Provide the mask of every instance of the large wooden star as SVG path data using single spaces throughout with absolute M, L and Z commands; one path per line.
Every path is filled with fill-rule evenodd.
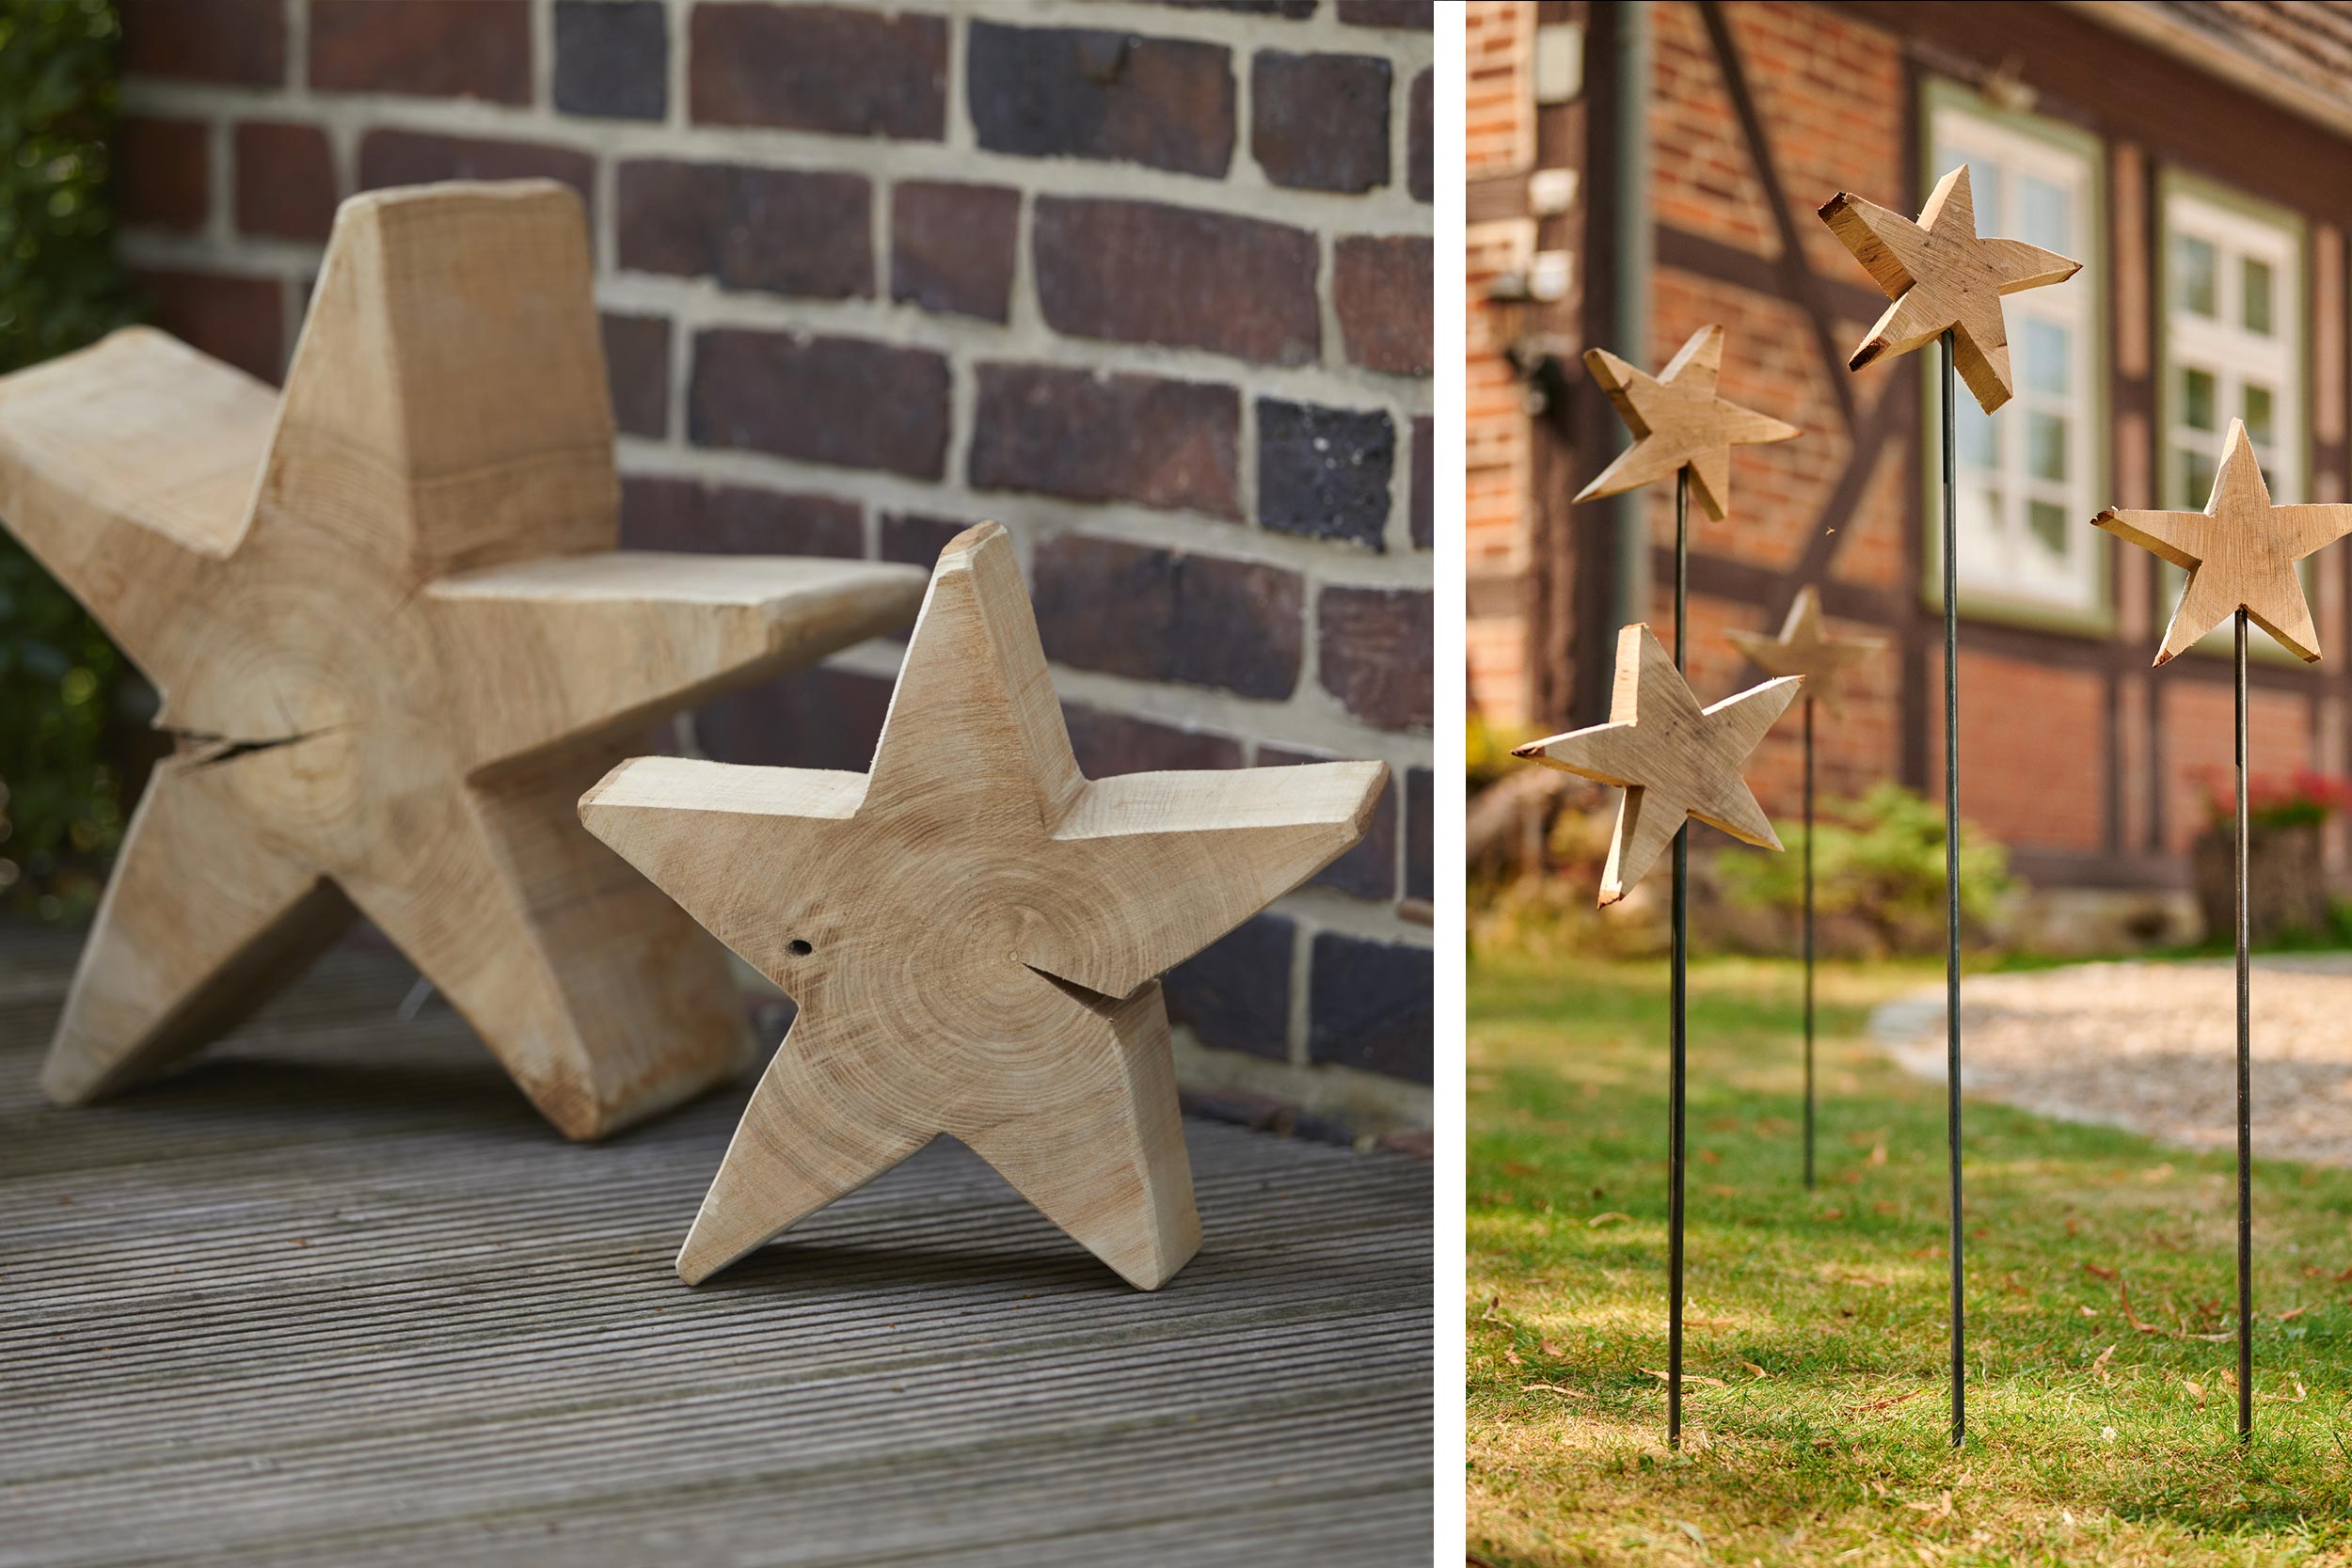
M 1620 628 L 1610 721 L 1521 746 L 1513 753 L 1625 790 L 1597 901 L 1603 907 L 1617 901 L 1654 865 L 1686 818 L 1697 818 L 1750 844 L 1775 849 L 1782 847 L 1768 818 L 1740 775 L 1740 766 L 1797 694 L 1802 677 L 1776 678 L 1703 709 L 1671 658 L 1645 623 Z
M 1728 402 L 1717 395 L 1724 332 L 1720 325 L 1702 327 L 1689 339 L 1660 377 L 1651 377 L 1613 354 L 1597 348 L 1586 351 L 1584 361 L 1636 440 L 1573 499 L 1578 502 L 1628 491 L 1669 475 L 1687 465 L 1692 470 L 1692 490 L 1709 515 L 1721 522 L 1728 512 L 1730 446 L 1785 441 L 1803 434 L 1797 427 Z
M 2153 665 L 2166 663 L 2244 608 L 2254 623 L 2307 662 L 2320 658 L 2319 641 L 2296 569 L 2297 562 L 2352 531 L 2352 503 L 2273 506 L 2243 422 L 2233 419 L 2207 507 L 2201 512 L 2106 510 L 2093 519 L 2094 525 L 2187 571 L 2189 577 Z
M 799 1014 L 758 1085 L 677 1260 L 680 1275 L 695 1284 L 944 1133 L 970 1146 L 1048 1216 L 1138 1288 L 1154 1289 L 1172 1275 L 1200 1245 L 1158 975 L 1288 891 L 1359 840 L 1386 780 L 1385 764 L 1357 763 L 1084 779 L 1073 758 L 1009 536 L 992 523 L 962 532 L 941 555 L 868 773 L 735 767 L 660 756 L 624 763 L 580 802 L 585 823 L 800 1005 Z
M 1849 362 L 1853 371 L 1883 356 L 1899 356 L 1953 331 L 1957 370 L 1982 408 L 1990 414 L 2010 400 L 2013 387 L 2001 296 L 2064 281 L 2079 271 L 2082 263 L 2024 242 L 1977 236 L 1968 169 L 1964 163 L 1940 179 L 1917 222 L 1841 191 L 1818 213 L 1892 301 Z
M 43 1085 L 59 1101 L 87 1101 L 215 1037 L 342 936 L 356 910 L 375 923 L 462 1012 L 539 1109 L 568 1136 L 595 1136 L 675 1102 L 740 1068 L 750 1045 L 720 948 L 576 823 L 575 798 L 661 714 L 908 621 L 920 600 L 921 574 L 886 564 L 615 552 L 618 489 L 584 215 L 569 190 L 538 182 L 375 193 L 341 209 L 284 395 L 151 330 L 121 331 L 87 351 L 0 380 L 0 515 L 156 684 L 178 752 L 156 769 L 132 822 L 54 1042 Z
M 1810 584 L 1798 593 L 1777 638 L 1739 629 L 1727 630 L 1726 639 L 1767 675 L 1806 677 L 1805 695 L 1823 698 L 1834 714 L 1842 711 L 1837 674 L 1848 667 L 1884 649 L 1887 640 L 1870 635 L 1836 636 L 1823 632 L 1817 592 Z

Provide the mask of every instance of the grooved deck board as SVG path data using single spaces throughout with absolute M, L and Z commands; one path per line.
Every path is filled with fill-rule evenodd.
M 749 1080 L 600 1147 L 567 1145 L 538 1117 L 459 1019 L 437 1001 L 397 1022 L 413 972 L 385 954 L 345 947 L 231 1038 L 169 1080 L 90 1110 L 49 1108 L 35 1079 L 75 957 L 71 939 L 0 929 L 0 1564 L 506 1562 L 793 1564 L 1422 1563 L 1432 1536 L 1431 1165 L 1187 1121 L 1206 1245 L 1162 1291 L 1137 1293 L 1027 1207 L 975 1156 L 944 1139 L 698 1291 L 678 1284 L 671 1261 L 749 1091 Z

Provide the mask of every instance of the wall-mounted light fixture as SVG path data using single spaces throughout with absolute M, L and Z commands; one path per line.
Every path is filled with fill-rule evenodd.
M 1486 290 L 1486 302 L 1497 311 L 1498 335 L 1504 343 L 1504 357 L 1527 388 L 1527 412 L 1533 417 L 1565 418 L 1570 382 L 1567 361 L 1573 350 L 1561 334 L 1540 330 L 1542 311 L 1567 297 L 1571 280 L 1571 257 L 1567 251 L 1535 252 L 1525 267 L 1505 272 L 1495 277 Z

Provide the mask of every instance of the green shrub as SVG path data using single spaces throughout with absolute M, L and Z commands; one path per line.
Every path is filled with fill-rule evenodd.
M 15 370 L 87 343 L 135 317 L 129 287 L 114 255 L 108 154 L 116 121 L 117 17 L 110 0 L 0 0 L 0 372 Z M 0 905 L 55 919 L 79 914 L 93 899 L 121 828 L 120 768 L 108 755 L 135 725 L 145 694 L 102 631 L 14 542 L 0 537 Z

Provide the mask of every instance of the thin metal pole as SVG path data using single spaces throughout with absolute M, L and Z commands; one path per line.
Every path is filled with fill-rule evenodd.
M 1949 1199 L 1950 1335 L 1950 1441 L 1960 1447 L 1965 1437 L 1963 1166 L 1962 1154 L 1959 845 L 1956 505 L 1955 500 L 1955 386 L 1953 332 L 1947 328 L 1942 335 L 1942 401 L 1943 561 L 1947 954 L 1947 1127 Z
M 2252 1421 L 2251 1147 L 2250 1132 L 2250 984 L 2249 964 L 2248 761 L 2249 752 L 2248 689 L 2248 611 L 2241 607 L 2234 615 L 2235 713 L 2235 879 L 2237 1168 L 2238 1227 L 2237 1240 L 2238 1350 L 2237 1430 L 2241 1440 L 2250 1439 Z
M 1685 1209 L 1686 1041 L 1687 1006 L 1688 825 L 1686 821 L 1674 839 L 1671 955 L 1671 997 L 1669 1285 L 1668 1447 L 1679 1448 L 1682 1400 L 1683 1285 Z M 1674 658 L 1677 671 L 1683 671 L 1688 612 L 1688 468 L 1686 465 L 1677 474 Z
M 1808 694 L 1804 701 L 1804 1180 L 1807 1191 L 1815 1186 L 1815 1121 L 1816 1117 L 1815 1045 L 1816 1035 L 1815 983 L 1816 948 L 1814 834 L 1815 816 L 1815 785 L 1814 698 Z

